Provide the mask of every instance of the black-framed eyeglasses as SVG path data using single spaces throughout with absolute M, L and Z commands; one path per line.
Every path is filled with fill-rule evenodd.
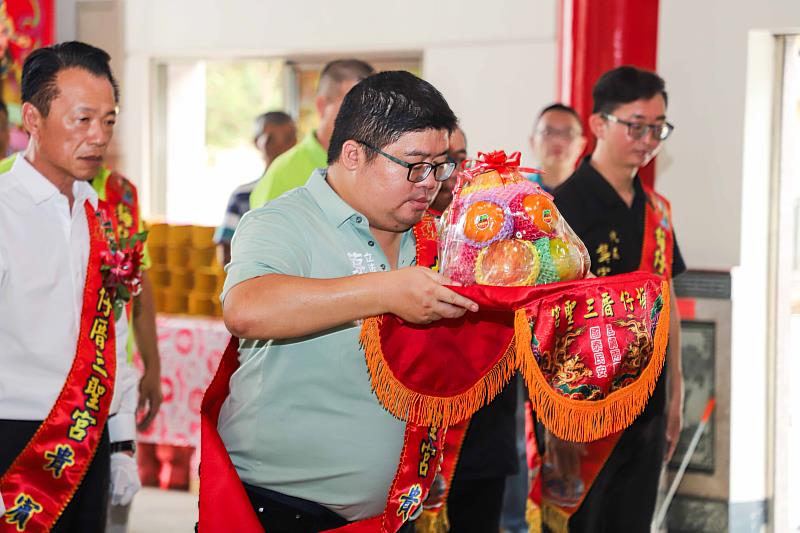
M 626 121 L 608 113 L 602 113 L 602 116 L 608 120 L 626 126 L 628 135 L 634 140 L 638 140 L 642 138 L 647 134 L 648 130 L 651 131 L 654 138 L 660 141 L 665 141 L 670 135 L 675 128 L 671 123 L 667 122 L 656 124 L 649 124 Z
M 571 128 L 563 128 L 565 129 L 547 127 L 543 127 L 535 132 L 544 138 L 552 139 L 557 138 L 562 139 L 569 142 L 580 136 L 581 132 Z
M 407 180 L 413 183 L 419 183 L 423 181 L 433 172 L 434 179 L 438 182 L 442 182 L 448 179 L 453 173 L 457 165 L 453 160 L 448 160 L 441 163 L 435 164 L 427 162 L 409 163 L 393 156 L 366 142 L 357 140 L 357 142 L 394 162 L 408 169 Z
M 466 153 L 458 153 L 458 155 L 448 154 L 447 160 L 455 164 L 455 168 L 458 169 L 461 165 L 467 158 Z M 451 175 L 452 177 L 452 172 Z

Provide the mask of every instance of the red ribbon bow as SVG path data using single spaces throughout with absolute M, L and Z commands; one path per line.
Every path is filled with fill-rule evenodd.
M 504 170 L 513 168 L 518 171 L 540 174 L 540 170 L 532 168 L 520 167 L 521 152 L 517 151 L 507 156 L 504 150 L 496 150 L 488 153 L 478 152 L 478 159 L 472 160 L 465 160 L 462 164 L 462 171 L 471 179 L 480 174 L 493 170 L 498 170 L 503 177 Z M 469 167 L 466 166 L 469 162 Z
M 505 185 L 507 177 L 511 174 L 510 170 L 532 173 L 541 174 L 542 170 L 520 166 L 521 153 L 518 151 L 514 152 L 509 156 L 502 150 L 496 150 L 488 153 L 478 152 L 478 158 L 472 160 L 468 159 L 462 162 L 462 167 L 453 194 L 456 196 L 464 185 L 464 180 L 471 181 L 477 176 L 486 172 L 493 170 L 497 170 L 502 180 Z

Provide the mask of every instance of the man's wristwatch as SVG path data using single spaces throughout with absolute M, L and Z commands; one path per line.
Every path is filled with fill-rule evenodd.
M 112 442 L 110 445 L 110 450 L 111 454 L 119 452 L 127 452 L 136 453 L 136 445 L 135 441 L 131 440 L 125 440 L 127 441 Z

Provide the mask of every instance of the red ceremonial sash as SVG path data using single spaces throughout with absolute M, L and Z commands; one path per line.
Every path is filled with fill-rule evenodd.
M 263 530 L 217 429 L 219 412 L 229 392 L 230 378 L 238 367 L 238 339 L 231 338 L 216 374 L 203 399 L 201 411 L 201 447 L 199 532 L 204 533 L 229 531 L 234 524 L 237 532 L 244 533 L 259 532 Z M 397 472 L 390 488 L 385 509 L 381 515 L 353 523 L 333 531 L 344 533 L 356 533 L 395 532 L 418 511 L 427 496 L 441 460 L 446 430 L 433 427 L 407 424 Z
M 234 524 L 237 532 L 244 533 L 259 532 L 263 530 L 217 429 L 220 410 L 229 393 L 230 378 L 238 367 L 238 339 L 232 338 L 223 356 L 216 374 L 203 399 L 201 410 L 201 449 L 199 533 L 214 533 L 220 531 L 229 531 Z M 397 471 L 389 489 L 385 508 L 382 514 L 332 530 L 341 533 L 394 533 L 408 520 L 417 516 L 429 492 L 437 472 L 442 468 L 446 479 L 452 475 L 456 459 L 443 463 L 444 449 L 455 440 L 460 444 L 466 424 L 454 430 L 453 437 L 447 439 L 448 430 L 440 426 L 407 423 Z M 436 263 L 435 220 L 427 215 L 413 228 L 417 241 L 417 265 L 432 266 Z
M 621 431 L 607 437 L 584 444 L 586 454 L 581 461 L 580 478 L 569 483 L 550 470 L 547 454 L 542 458 L 538 456 L 534 433 L 528 446 L 529 462 L 535 469 L 528 501 L 527 518 L 532 532 L 540 531 L 539 520 L 544 523 L 555 533 L 569 532 L 569 519 L 578 510 L 600 472 L 613 451 L 622 434 Z M 670 281 L 673 255 L 673 235 L 669 202 L 649 188 L 645 187 L 646 200 L 642 254 L 639 270 L 655 274 Z
M 647 200 L 645 214 L 644 235 L 641 260 L 639 270 L 654 273 L 669 281 L 672 276 L 673 244 L 674 239 L 672 225 L 670 204 L 666 199 L 648 187 L 644 187 Z
M 138 232 L 140 226 L 137 188 L 126 178 L 113 170 L 107 178 L 105 185 L 105 201 L 114 215 L 110 216 L 118 243 L 123 239 L 128 239 Z M 125 306 L 128 320 L 132 320 L 133 298 L 131 298 Z
M 422 426 L 411 424 L 406 424 L 403 448 L 400 456 L 398 469 L 390 488 L 384 512 L 380 515 L 352 523 L 332 531 L 339 533 L 396 533 L 409 519 L 416 518 L 428 494 L 443 456 L 446 430 L 430 426 Z
M 52 409 L 28 444 L 0 479 L 0 490 L 7 510 L 0 520 L 0 532 L 47 531 L 51 529 L 73 497 L 94 457 L 107 420 L 113 392 L 116 361 L 114 323 L 112 297 L 103 286 L 101 270 L 101 254 L 108 246 L 97 215 L 87 200 L 84 205 L 90 233 L 90 249 L 76 352 L 73 362 L 62 389 Z
M 115 228 L 118 239 L 127 239 L 131 237 L 139 231 L 139 223 L 138 195 L 135 187 L 130 181 L 120 174 L 116 172 L 111 172 L 106 181 L 105 188 L 105 201 L 112 207 L 114 214 Z
M 447 428 L 444 448 L 446 452 L 443 457 L 440 469 L 440 474 L 445 481 L 445 492 L 442 498 L 444 505 L 430 509 L 425 509 L 415 523 L 415 527 L 418 533 L 444 533 L 449 530 L 449 521 L 447 515 L 446 501 L 452 486 L 452 480 L 469 423 L 468 419 Z M 442 214 L 430 209 L 419 223 L 413 227 L 416 240 L 417 254 L 417 264 L 438 270 L 438 251 L 436 221 Z
M 435 215 L 431 212 L 426 212 L 420 222 L 413 227 L 416 245 L 416 257 L 417 265 L 435 269 L 438 267 L 438 256 L 436 220 Z
M 442 499 L 443 504 L 434 508 L 425 509 L 415 523 L 415 532 L 420 533 L 447 533 L 450 528 L 447 506 L 447 499 L 452 486 L 452 482 L 470 420 L 468 419 L 457 424 L 449 426 L 446 432 L 443 457 L 440 467 L 439 475 L 445 480 L 445 489 Z

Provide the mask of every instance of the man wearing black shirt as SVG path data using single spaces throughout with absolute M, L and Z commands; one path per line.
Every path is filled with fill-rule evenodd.
M 645 234 L 646 203 L 656 201 L 657 196 L 643 187 L 637 171 L 654 157 L 674 127 L 666 121 L 667 97 L 662 79 L 654 73 L 627 66 L 609 71 L 600 78 L 593 89 L 594 107 L 588 124 L 598 141 L 593 153 L 584 159 L 574 174 L 555 191 L 555 202 L 562 215 L 585 244 L 591 256 L 592 272 L 599 277 L 640 270 Z M 670 339 L 666 363 L 656 388 L 643 414 L 623 433 L 569 524 L 571 532 L 649 532 L 663 463 L 670 458 L 680 435 L 683 391 L 680 351 L 680 320 L 670 278 Z M 564 442 L 546 433 L 544 438 L 549 460 L 564 479 L 575 478 L 579 473 L 581 459 L 587 452 L 583 445 Z M 674 237 L 671 268 L 664 270 L 666 277 L 680 275 L 686 268 Z

